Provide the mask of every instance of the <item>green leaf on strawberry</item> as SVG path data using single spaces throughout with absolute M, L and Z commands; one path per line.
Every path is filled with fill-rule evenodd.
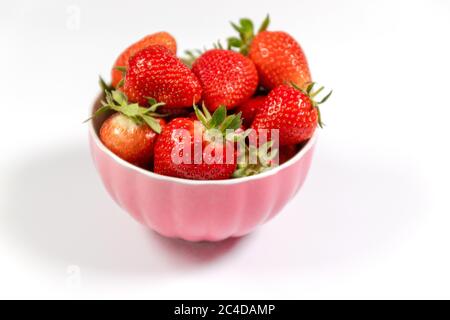
M 157 103 L 155 99 L 149 98 L 149 103 L 152 102 L 149 108 L 145 108 L 136 103 L 129 103 L 126 95 L 122 91 L 116 90 L 109 91 L 105 89 L 105 97 L 106 101 L 101 101 L 102 106 L 98 109 L 92 117 L 85 121 L 86 122 L 108 111 L 112 110 L 120 113 L 131 119 L 137 124 L 146 123 L 151 129 L 157 133 L 161 133 L 161 127 L 159 122 L 155 118 L 161 117 L 165 115 L 156 113 L 158 107 L 163 106 L 165 103 Z
M 274 141 L 270 141 L 265 143 L 259 147 L 253 145 L 245 146 L 244 153 L 240 154 L 238 160 L 238 164 L 233 176 L 235 178 L 245 177 L 255 175 L 269 170 L 273 168 L 276 164 L 274 161 L 277 156 L 278 156 L 279 150 L 274 148 Z
M 258 30 L 258 33 L 260 33 L 267 30 L 267 29 L 270 24 L 270 17 L 271 16 L 267 15 L 263 22 Z
M 203 54 L 206 50 L 202 50 L 196 49 L 194 50 L 187 50 L 183 53 L 185 53 L 185 57 L 181 58 L 181 61 L 186 65 L 191 68 L 193 64 L 197 58 Z
M 308 84 L 305 90 L 302 89 L 295 84 L 296 83 L 290 82 L 291 86 L 307 95 L 310 98 L 312 106 L 317 109 L 318 119 L 318 124 L 320 128 L 323 128 L 324 124 L 322 121 L 322 118 L 319 106 L 327 101 L 331 95 L 333 91 L 332 90 L 319 101 L 316 101 L 313 99 L 323 91 L 325 87 L 321 86 L 320 88 L 315 91 L 313 91 L 315 85 L 316 85 L 315 81 Z
M 239 33 L 239 37 L 231 37 L 227 39 L 228 47 L 229 50 L 236 49 L 244 55 L 248 55 L 249 48 L 252 41 L 255 36 L 255 30 L 253 22 L 247 18 L 240 19 L 238 24 L 231 22 L 231 26 Z M 268 14 L 258 29 L 258 33 L 265 31 L 268 27 L 270 23 L 270 18 Z
M 100 87 L 102 90 L 102 92 L 109 91 L 109 92 L 113 90 L 113 87 L 112 86 L 107 84 L 101 76 L 99 76 L 99 83 Z
M 228 50 L 232 49 L 233 48 L 240 48 L 242 45 L 242 40 L 236 37 L 231 37 L 227 39 L 228 45 Z
M 227 112 L 225 107 L 224 106 L 218 108 L 211 118 L 208 123 L 208 127 L 211 128 L 216 128 L 223 124 L 224 121 L 226 117 Z
M 238 129 L 242 126 L 242 122 L 241 113 L 229 115 L 227 117 L 227 110 L 226 106 L 222 105 L 216 109 L 212 116 L 203 103 L 201 111 L 196 105 L 193 106 L 196 115 L 199 121 L 204 125 L 206 129 L 217 129 L 221 131 L 225 135 L 227 130 L 232 130 L 234 131 Z
M 124 86 L 125 78 L 127 72 L 127 68 L 124 66 L 115 66 L 114 69 L 121 72 L 122 74 L 122 78 L 117 85 L 117 88 L 120 88 Z

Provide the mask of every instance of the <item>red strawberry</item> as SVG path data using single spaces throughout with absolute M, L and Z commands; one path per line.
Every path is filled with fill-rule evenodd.
M 129 104 L 125 95 L 121 92 L 116 90 L 111 92 L 106 91 L 106 102 L 102 102 L 102 107 L 95 113 L 94 117 L 108 111 L 117 111 L 103 123 L 100 132 L 100 138 L 105 146 L 122 159 L 136 165 L 144 168 L 149 166 L 154 154 L 154 147 L 157 136 L 162 130 L 166 123 L 163 119 L 156 117 L 160 116 L 155 111 L 162 103 L 154 103 L 151 107 L 147 109 L 135 104 Z
M 167 107 L 163 106 L 157 109 L 160 114 L 166 115 L 169 118 L 183 117 L 187 117 L 191 114 L 193 109 L 192 108 L 182 107 Z
M 202 98 L 209 110 L 215 111 L 221 105 L 225 105 L 229 110 L 245 101 L 253 95 L 256 90 L 258 83 L 258 77 L 256 69 L 252 61 L 240 54 L 232 51 L 219 49 L 214 49 L 208 51 L 203 54 L 194 62 L 192 70 L 201 82 L 203 93 Z
M 145 123 L 138 124 L 133 120 L 126 116 L 120 113 L 115 113 L 106 120 L 103 124 L 100 131 L 100 138 L 106 147 L 121 158 L 135 165 L 142 167 L 148 166 L 153 158 L 155 141 L 158 134 Z M 157 119 L 161 127 L 164 127 L 165 123 L 164 119 Z
M 158 174 L 194 180 L 214 180 L 227 179 L 231 177 L 237 166 L 237 161 L 233 142 L 223 139 L 217 140 L 211 139 L 211 129 L 219 129 L 218 133 L 222 138 L 226 129 L 231 129 L 236 130 L 241 125 L 241 120 L 239 116 L 233 115 L 226 117 L 226 108 L 222 105 L 211 117 L 205 108 L 202 114 L 196 107 L 196 111 L 199 121 L 188 118 L 177 118 L 173 120 L 167 125 L 157 141 L 155 147 L 154 170 Z
M 288 161 L 296 155 L 298 151 L 298 146 L 296 145 L 288 145 L 284 146 L 281 146 L 279 149 L 279 163 L 280 165 Z
M 269 94 L 263 106 L 258 112 L 253 122 L 252 128 L 258 131 L 262 129 L 279 129 L 279 146 L 298 144 L 310 138 L 313 134 L 318 124 L 321 126 L 320 115 L 318 105 L 326 101 L 331 94 L 331 92 L 319 102 L 312 100 L 316 95 L 323 90 L 323 86 L 315 92 L 311 92 L 314 84 L 310 84 L 305 92 L 300 89 L 301 88 L 282 85 L 272 90 Z
M 189 68 L 185 65 L 166 48 L 162 46 L 157 45 L 146 48 L 136 53 L 129 61 L 129 66 L 126 73 L 125 83 L 122 89 L 131 101 L 139 103 L 141 105 L 145 105 L 149 97 L 165 103 L 166 107 L 190 107 L 201 99 L 201 87 L 199 81 Z
M 257 96 L 250 99 L 243 103 L 238 107 L 236 111 L 242 113 L 242 115 L 243 121 L 246 127 L 250 127 L 253 121 L 257 111 L 262 107 L 266 98 L 265 96 Z
M 116 68 L 119 67 L 123 67 L 126 69 L 128 65 L 129 58 L 139 51 L 149 46 L 154 45 L 160 45 L 165 46 L 174 56 L 177 50 L 177 46 L 176 41 L 173 36 L 166 32 L 159 32 L 152 34 L 148 35 L 130 46 L 124 51 L 120 55 L 115 62 L 111 72 L 112 84 L 113 88 L 117 88 L 122 79 L 123 75 L 121 71 Z
M 254 38 L 250 47 L 249 56 L 255 64 L 259 73 L 262 85 L 268 89 L 272 89 L 280 85 L 287 83 L 294 83 L 298 86 L 304 88 L 307 84 L 311 82 L 311 77 L 307 61 L 304 53 L 301 47 L 291 36 L 284 32 L 275 32 L 265 31 L 260 33 Z
M 293 83 L 302 88 L 305 88 L 307 84 L 311 82 L 311 77 L 309 67 L 304 52 L 298 43 L 293 37 L 286 33 L 281 31 L 266 31 L 269 24 L 268 16 L 260 28 L 257 35 L 254 35 L 254 30 L 253 23 L 247 19 L 241 19 L 240 25 L 232 25 L 240 34 L 240 38 L 229 38 L 229 46 L 239 48 L 242 53 L 247 54 L 257 67 L 261 85 L 268 89 L 272 89 L 280 85 L 289 83 Z

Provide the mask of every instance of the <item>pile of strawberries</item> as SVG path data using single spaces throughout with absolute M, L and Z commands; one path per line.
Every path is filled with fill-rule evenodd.
M 240 36 L 228 38 L 226 48 L 219 43 L 214 45 L 214 49 L 202 51 L 186 51 L 187 58 L 181 59 L 176 56 L 177 46 L 175 39 L 167 32 L 154 33 L 133 44 L 120 54 L 113 67 L 111 85 L 101 82 L 105 95 L 101 105 L 93 117 L 106 112 L 112 112 L 100 129 L 100 138 L 104 145 L 121 158 L 135 165 L 164 175 L 188 179 L 209 180 L 236 178 L 260 173 L 288 160 L 296 154 L 304 142 L 311 138 L 317 126 L 322 126 L 318 106 L 328 98 L 331 92 L 320 101 L 313 100 L 324 88 L 315 89 L 304 52 L 296 40 L 286 32 L 268 31 L 269 21 L 268 16 L 256 33 L 253 23 L 248 19 L 241 19 L 239 24 L 231 24 Z M 249 144 L 251 134 L 256 135 L 256 144 Z M 268 132 L 265 142 L 257 133 Z M 252 155 L 256 155 L 256 162 L 249 162 Z M 262 148 L 267 152 L 261 157 Z M 272 156 L 266 156 L 270 148 Z M 237 143 L 244 148 L 236 148 Z

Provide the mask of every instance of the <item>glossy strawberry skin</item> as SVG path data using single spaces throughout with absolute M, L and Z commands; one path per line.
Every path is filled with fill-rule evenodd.
M 282 85 L 271 91 L 262 107 L 258 112 L 252 124 L 252 128 L 258 131 L 261 129 L 279 129 L 279 142 L 280 146 L 287 145 L 292 145 L 301 143 L 311 138 L 318 124 L 318 113 L 317 108 L 313 106 L 311 99 L 304 93 L 292 87 L 286 85 Z
M 268 89 L 272 89 L 278 86 L 292 82 L 303 89 L 307 83 L 311 82 L 311 77 L 309 68 L 306 57 L 302 49 L 295 39 L 285 32 L 269 31 L 264 31 L 255 36 L 250 46 L 249 55 L 250 59 L 255 63 L 259 74 L 261 85 Z
M 136 53 L 141 50 L 149 46 L 154 45 L 161 45 L 165 47 L 175 56 L 177 51 L 177 46 L 176 41 L 173 36 L 166 32 L 160 32 L 148 35 L 138 41 L 134 43 L 121 53 L 115 62 L 111 72 L 112 86 L 116 89 L 123 76 L 121 71 L 114 68 L 119 67 L 128 67 L 128 62 L 130 58 Z
M 209 153 L 205 153 L 205 148 L 210 144 L 203 140 L 194 141 L 195 137 L 202 137 L 204 132 L 204 128 L 202 124 L 189 118 L 176 118 L 167 125 L 157 140 L 155 147 L 154 168 L 154 172 L 158 174 L 175 177 L 194 180 L 218 180 L 227 179 L 231 177 L 236 168 L 236 156 L 232 159 L 231 163 L 227 163 L 226 158 L 222 161 L 225 163 L 205 163 Z M 186 163 L 177 164 L 172 161 L 172 150 L 181 150 L 185 147 L 191 151 L 191 163 Z M 218 156 L 226 154 L 228 148 L 234 148 L 230 142 L 223 144 L 218 144 L 213 147 Z M 204 160 L 198 164 L 194 163 L 194 142 L 203 147 L 198 149 L 202 154 Z M 180 141 L 176 132 L 181 129 L 186 130 L 190 133 L 191 139 Z M 194 134 L 194 130 L 197 130 L 197 135 Z
M 166 103 L 165 107 L 191 107 L 200 100 L 202 94 L 200 83 L 196 77 L 189 68 L 185 65 L 166 48 L 162 46 L 157 45 L 150 46 L 136 53 L 129 61 L 129 65 L 126 76 L 123 91 L 128 97 L 130 101 L 139 103 L 141 105 L 147 105 L 148 96 L 157 100 L 157 101 Z
M 154 147 L 158 134 L 145 124 L 138 125 L 131 119 L 120 113 L 115 113 L 104 122 L 100 130 L 100 138 L 104 145 L 115 154 L 124 160 L 140 167 L 147 168 L 150 164 L 154 155 Z M 165 125 L 165 120 L 159 118 L 158 121 L 163 129 Z
M 263 106 L 266 98 L 266 96 L 256 96 L 244 102 L 238 107 L 237 106 L 236 112 L 241 112 L 244 124 L 246 127 L 250 127 L 258 110 Z
M 214 111 L 221 105 L 225 105 L 228 109 L 232 109 L 252 96 L 256 90 L 258 83 L 258 77 L 256 68 L 251 60 L 239 53 L 227 50 L 216 49 L 207 51 L 203 54 L 194 62 L 192 70 L 200 81 L 203 89 L 203 93 L 202 98 L 209 110 Z

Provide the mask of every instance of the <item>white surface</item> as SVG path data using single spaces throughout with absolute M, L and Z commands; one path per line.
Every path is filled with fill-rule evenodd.
M 448 97 L 450 44 L 450 3 L 446 1 L 228 1 L 224 2 L 202 1 L 140 1 L 131 7 L 129 2 L 55 1 L 11 1 L 0 10 L 1 111 L 0 208 L 0 298 L 450 298 L 450 233 L 448 120 L 450 115 Z M 233 33 L 227 22 L 245 15 L 259 21 L 269 11 L 273 21 L 272 28 L 287 30 L 300 41 L 309 58 L 315 80 L 334 88 L 334 95 L 322 109 L 327 128 L 322 132 L 312 170 L 303 190 L 276 219 L 246 238 L 218 244 L 192 244 L 164 239 L 141 227 L 119 209 L 107 196 L 91 163 L 87 148 L 87 127 L 81 124 L 97 91 L 97 74 L 109 75 L 109 68 L 122 48 L 145 34 L 164 29 L 176 35 L 181 50 L 202 47 Z

